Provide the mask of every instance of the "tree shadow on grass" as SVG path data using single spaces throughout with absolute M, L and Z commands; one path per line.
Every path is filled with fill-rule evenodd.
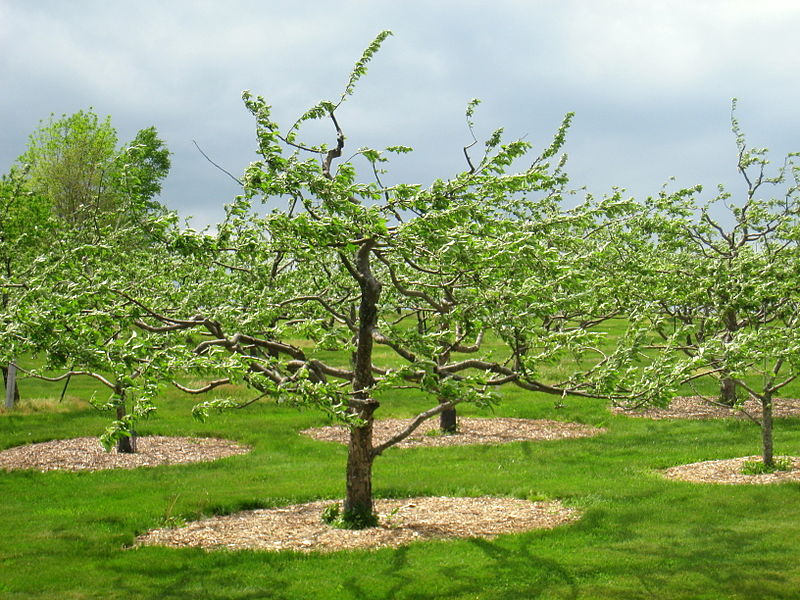
M 725 527 L 706 526 L 697 530 L 693 542 L 665 539 L 657 546 L 626 549 L 625 554 L 636 554 L 632 558 L 644 561 L 656 567 L 634 571 L 644 593 L 631 597 L 652 598 L 664 598 L 664 590 L 668 588 L 687 597 L 702 598 L 764 598 L 793 600 L 797 598 L 796 576 L 786 569 L 786 565 L 775 560 L 779 550 L 769 554 L 759 548 L 758 540 L 751 534 L 739 532 Z
M 540 597 L 572 599 L 579 595 L 572 575 L 555 561 L 540 558 L 530 549 L 535 540 L 512 540 L 501 545 L 491 541 L 478 538 L 457 542 L 460 546 L 451 558 L 442 546 L 427 548 L 414 544 L 390 550 L 311 556 L 261 552 L 209 553 L 194 551 L 168 551 L 173 556 L 167 561 L 158 560 L 161 551 L 151 552 L 146 550 L 131 564 L 128 557 L 118 564 L 120 570 L 113 579 L 113 590 L 127 597 L 160 598 L 166 600 L 200 597 L 211 600 L 294 600 L 302 598 L 329 598 L 361 600 L 429 600 L 445 598 L 477 597 L 504 600 L 536 599 Z M 242 564 L 249 564 L 261 574 L 249 580 L 241 571 Z M 315 563 L 313 579 L 303 580 L 309 574 L 308 568 L 294 568 L 309 560 Z M 427 570 L 421 567 L 421 562 L 427 563 Z
M 120 597 L 172 600 L 199 598 L 206 600 L 295 600 L 300 597 L 294 591 L 290 573 L 281 573 L 280 566 L 272 564 L 286 562 L 287 557 L 272 553 L 255 553 L 259 560 L 254 561 L 250 552 L 208 552 L 196 549 L 167 551 L 173 557 L 162 562 L 159 558 L 161 550 L 152 553 L 145 549 L 129 551 L 140 554 L 133 569 L 128 561 L 120 561 L 120 571 L 114 576 L 113 589 L 122 593 Z M 254 566 L 250 573 L 243 573 L 239 567 L 242 562 Z M 263 571 L 264 577 L 248 577 L 258 570 Z
M 547 592 L 549 597 L 558 597 L 567 599 L 578 598 L 578 591 L 575 580 L 571 573 L 556 561 L 537 556 L 529 549 L 533 541 L 525 541 L 513 550 L 484 539 L 476 538 L 469 541 L 480 550 L 492 562 L 484 568 L 488 573 L 488 580 L 502 583 L 502 590 L 497 590 L 494 597 L 500 599 L 514 600 L 521 598 L 537 598 Z M 485 579 L 483 572 L 480 579 Z
M 578 592 L 573 578 L 568 571 L 556 562 L 538 557 L 530 549 L 531 542 L 526 542 L 513 549 L 506 548 L 492 541 L 479 538 L 471 538 L 467 542 L 481 552 L 485 560 L 470 568 L 445 564 L 437 568 L 437 577 L 425 579 L 428 589 L 420 591 L 416 567 L 408 561 L 409 547 L 398 548 L 393 554 L 392 559 L 379 576 L 385 581 L 391 581 L 391 585 L 377 593 L 367 580 L 359 577 L 350 577 L 344 581 L 342 587 L 348 594 L 341 597 L 359 600 L 387 600 L 398 598 L 413 600 L 429 600 L 437 598 L 482 597 L 504 600 L 536 599 L 547 593 L 550 598 L 578 598 Z

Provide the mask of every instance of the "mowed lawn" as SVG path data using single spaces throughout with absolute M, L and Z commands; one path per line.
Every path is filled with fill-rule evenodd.
M 492 540 L 460 539 L 420 542 L 402 548 L 318 554 L 129 547 L 136 535 L 168 521 L 343 496 L 345 447 L 311 440 L 297 433 L 304 428 L 328 424 L 320 413 L 264 403 L 212 417 L 205 425 L 190 418 L 194 398 L 167 391 L 155 416 L 140 426 L 140 434 L 220 436 L 252 445 L 252 453 L 209 463 L 103 472 L 0 472 L 0 598 L 404 599 L 449 598 L 509 599 L 540 598 L 800 598 L 800 483 L 760 486 L 701 485 L 664 480 L 657 470 L 684 463 L 759 453 L 759 429 L 747 421 L 654 421 L 611 415 L 604 401 L 553 398 L 504 387 L 502 403 L 493 412 L 464 406 L 461 415 L 561 419 L 606 427 L 608 432 L 595 438 L 468 447 L 392 449 L 375 462 L 374 493 L 382 497 L 489 495 L 557 499 L 584 511 L 580 521 L 557 529 L 502 536 Z M 51 400 L 23 404 L 18 411 L 0 414 L 0 448 L 53 439 L 100 435 L 111 417 L 86 405 L 94 387 L 91 382 L 74 380 L 63 403 L 57 402 L 62 385 L 23 381 L 22 396 Z M 408 390 L 383 399 L 377 416 L 405 416 L 430 405 Z M 776 453 L 800 455 L 800 419 L 779 419 L 775 430 Z M 786 393 L 800 395 L 796 386 Z

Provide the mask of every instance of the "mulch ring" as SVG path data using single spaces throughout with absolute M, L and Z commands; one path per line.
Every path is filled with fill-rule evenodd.
M 711 403 L 699 396 L 686 396 L 684 397 L 675 397 L 667 408 L 659 408 L 655 407 L 634 409 L 628 409 L 621 407 L 612 407 L 611 411 L 615 414 L 620 414 L 635 417 L 654 419 L 701 419 L 738 418 L 748 418 L 739 410 L 726 407 Z M 780 418 L 800 417 L 800 399 L 794 398 L 776 398 L 773 402 L 773 417 Z M 760 418 L 761 412 L 761 404 L 754 400 L 749 400 L 741 407 L 755 418 Z
M 672 467 L 663 471 L 662 474 L 667 478 L 698 483 L 737 484 L 762 484 L 779 483 L 789 481 L 800 481 L 800 456 L 782 457 L 791 460 L 792 469 L 770 473 L 751 475 L 741 473 L 744 462 L 761 462 L 761 456 L 749 456 L 730 459 L 705 461 Z
M 13 447 L 0 452 L 0 470 L 34 469 L 39 471 L 62 470 L 70 471 L 116 469 L 129 469 L 174 464 L 210 461 L 249 452 L 250 448 L 241 444 L 223 439 L 155 436 L 143 436 L 136 439 L 136 452 L 132 454 L 119 453 L 114 449 L 106 453 L 96 437 L 90 437 L 56 440 Z
M 589 437 L 604 433 L 604 429 L 582 424 L 548 420 L 537 420 L 513 418 L 458 418 L 458 432 L 454 434 L 439 434 L 438 421 L 431 419 L 426 421 L 410 436 L 398 444 L 397 447 L 447 446 L 481 444 L 500 444 L 521 441 L 539 441 Z M 329 441 L 347 444 L 349 433 L 345 426 L 333 425 L 302 430 L 301 433 L 320 441 Z M 373 426 L 374 444 L 378 445 L 406 427 L 412 420 L 389 418 L 375 421 Z
M 183 527 L 154 529 L 136 539 L 135 546 L 150 545 L 236 550 L 245 549 L 331 552 L 342 550 L 401 546 L 417 540 L 440 538 L 469 537 L 491 538 L 497 535 L 537 529 L 548 529 L 577 520 L 581 513 L 558 502 L 532 502 L 518 499 L 482 497 L 476 498 L 421 497 L 415 498 L 378 500 L 374 504 L 379 517 L 379 526 L 361 530 L 336 529 L 322 522 L 321 513 L 333 501 L 319 501 L 276 508 L 252 510 L 190 522 Z

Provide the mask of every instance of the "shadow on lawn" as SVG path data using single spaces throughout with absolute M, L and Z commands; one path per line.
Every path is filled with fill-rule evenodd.
M 476 564 L 466 567 L 461 563 L 457 565 L 436 553 L 440 566 L 421 575 L 419 549 L 413 545 L 400 547 L 390 552 L 359 557 L 360 553 L 322 556 L 287 555 L 258 552 L 226 553 L 181 552 L 183 565 L 158 566 L 160 552 L 142 552 L 133 571 L 138 576 L 134 585 L 125 575 L 116 579 L 115 588 L 126 596 L 171 599 L 199 597 L 210 600 L 298 600 L 302 598 L 328 598 L 362 600 L 388 600 L 396 598 L 419 600 L 465 597 L 483 597 L 501 600 L 528 600 L 542 597 L 572 599 L 578 597 L 578 590 L 571 575 L 557 562 L 536 557 L 528 546 L 533 542 L 522 542 L 512 549 L 481 539 L 471 539 L 467 542 L 480 552 L 472 554 Z M 311 580 L 303 581 L 303 576 L 310 576 L 306 569 L 295 571 L 290 564 L 302 561 L 322 561 Z M 230 569 L 233 563 L 251 563 L 261 575 L 252 578 Z M 153 586 L 142 588 L 142 576 Z M 330 569 L 335 564 L 340 575 Z
M 272 553 L 229 552 L 219 551 L 209 553 L 198 549 L 165 551 L 172 557 L 164 561 L 160 560 L 163 550 L 139 549 L 125 552 L 137 557 L 136 567 L 130 568 L 126 561 L 119 562 L 122 573 L 118 573 L 114 581 L 114 590 L 123 592 L 121 597 L 166 600 L 197 598 L 205 600 L 294 600 L 301 597 L 292 591 L 291 575 L 280 572 L 280 565 L 287 557 Z M 240 568 L 243 562 L 246 566 L 244 572 Z
M 620 556 L 621 562 L 641 560 L 647 567 L 630 569 L 636 576 L 643 591 L 630 598 L 663 598 L 667 589 L 677 597 L 694 598 L 764 598 L 793 600 L 798 598 L 795 577 L 785 563 L 775 561 L 775 553 L 766 552 L 760 547 L 758 537 L 723 527 L 706 526 L 695 530 L 694 535 L 679 539 L 662 538 L 657 546 L 630 548 Z M 758 573 L 758 578 L 747 577 L 743 573 Z
M 429 590 L 419 591 L 413 590 L 418 584 L 414 566 L 407 563 L 408 547 L 398 548 L 394 553 L 392 559 L 380 575 L 386 581 L 392 581 L 391 585 L 378 594 L 356 576 L 345 580 L 341 588 L 350 594 L 342 597 L 360 600 L 388 600 L 399 597 L 419 600 L 426 599 L 456 597 L 464 595 L 482 597 L 485 592 L 488 597 L 504 600 L 536 599 L 546 592 L 550 598 L 577 598 L 578 592 L 571 575 L 556 562 L 535 557 L 528 547 L 529 543 L 513 549 L 504 548 L 490 541 L 474 537 L 468 541 L 482 552 L 487 560 L 471 570 L 458 566 L 442 566 L 438 571 L 439 575 Z

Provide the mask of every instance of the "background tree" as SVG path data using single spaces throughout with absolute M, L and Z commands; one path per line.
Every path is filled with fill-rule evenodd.
M 34 259 L 42 250 L 44 241 L 52 232 L 53 225 L 48 204 L 42 196 L 27 191 L 25 185 L 25 172 L 17 168 L 12 168 L 0 181 L 0 268 L 2 272 L 2 289 L 0 289 L 0 307 L 4 331 L 11 329 L 8 319 L 8 311 L 15 298 L 26 285 L 26 279 Z M 12 344 L 6 339 L 2 370 L 4 382 L 8 383 L 8 364 L 14 361 L 15 354 L 11 349 Z M 19 391 L 15 380 L 12 398 L 15 402 L 19 400 Z
M 159 383 L 174 376 L 163 353 L 169 348 L 173 358 L 186 339 L 175 339 L 166 332 L 156 335 L 136 328 L 135 319 L 139 316 L 137 305 L 126 297 L 125 290 L 132 286 L 142 287 L 164 261 L 158 242 L 158 230 L 175 222 L 172 214 L 158 218 L 151 218 L 145 231 L 134 222 L 122 227 L 106 224 L 88 232 L 80 229 L 61 228 L 25 275 L 25 283 L 7 308 L 8 322 L 6 331 L 15 354 L 30 354 L 39 359 L 36 367 L 21 369 L 27 376 L 49 381 L 68 381 L 76 376 L 91 377 L 108 389 L 108 397 L 92 398 L 92 404 L 98 409 L 115 411 L 116 419 L 101 440 L 107 448 L 115 444 L 119 453 L 136 451 L 134 425 L 154 409 L 153 402 Z M 130 244 L 132 235 L 143 241 L 150 235 L 149 243 Z M 112 282 L 122 283 L 122 287 L 115 287 Z
M 650 216 L 641 231 L 648 236 L 638 248 L 642 251 L 631 289 L 648 290 L 649 298 L 639 298 L 648 305 L 656 330 L 667 343 L 659 348 L 667 354 L 674 351 L 685 356 L 683 360 L 673 357 L 672 374 L 690 380 L 702 375 L 720 381 L 720 403 L 738 408 L 750 397 L 760 403 L 760 418 L 752 417 L 761 426 L 763 464 L 773 467 L 773 406 L 776 394 L 800 374 L 800 336 L 798 326 L 800 259 L 800 168 L 795 161 L 797 154 L 788 155 L 784 165 L 768 176 L 767 149 L 749 148 L 733 112 L 732 121 L 738 152 L 738 168 L 746 187 L 739 203 L 720 185 L 718 197 L 709 204 L 699 205 L 696 199 L 699 187 L 661 196 L 649 201 Z M 724 205 L 729 213 L 720 219 L 713 213 Z M 778 195 L 761 196 L 769 188 L 780 191 Z
M 28 189 L 50 200 L 56 216 L 73 226 L 85 228 L 109 218 L 119 219 L 144 206 L 161 209 L 154 199 L 161 189 L 161 182 L 170 168 L 169 153 L 153 127 L 140 130 L 131 144 L 118 149 L 118 137 L 109 116 L 102 120 L 90 109 L 56 119 L 52 117 L 31 135 L 28 150 L 17 160 L 28 168 Z
M 61 223 L 58 239 L 43 250 L 36 264 L 39 273 L 28 273 L 26 291 L 13 310 L 20 320 L 18 329 L 29 328 L 28 334 L 19 336 L 21 352 L 33 352 L 45 357 L 46 367 L 67 370 L 55 380 L 68 379 L 76 375 L 90 375 L 111 389 L 113 397 L 102 406 L 116 409 L 118 422 L 127 424 L 119 429 L 127 434 L 116 438 L 118 452 L 135 451 L 135 438 L 131 427 L 137 413 L 146 414 L 147 410 L 134 401 L 134 412 L 128 413 L 126 403 L 128 381 L 140 377 L 142 369 L 119 344 L 124 346 L 129 325 L 121 314 L 116 315 L 114 326 L 98 317 L 95 327 L 87 322 L 87 316 L 106 314 L 116 306 L 105 297 L 101 286 L 89 286 L 82 294 L 68 282 L 81 286 L 87 278 L 112 272 L 115 261 L 130 261 L 131 268 L 150 263 L 147 259 L 156 249 L 158 217 L 166 215 L 164 207 L 154 200 L 170 167 L 169 154 L 153 126 L 140 130 L 131 144 L 117 149 L 117 135 L 108 117 L 102 121 L 90 110 L 51 120 L 32 135 L 28 150 L 19 159 L 26 175 L 18 177 L 18 192 L 40 199 L 39 207 Z M 29 372 L 32 376 L 47 378 L 40 372 Z M 139 350 L 147 345 L 133 344 Z

